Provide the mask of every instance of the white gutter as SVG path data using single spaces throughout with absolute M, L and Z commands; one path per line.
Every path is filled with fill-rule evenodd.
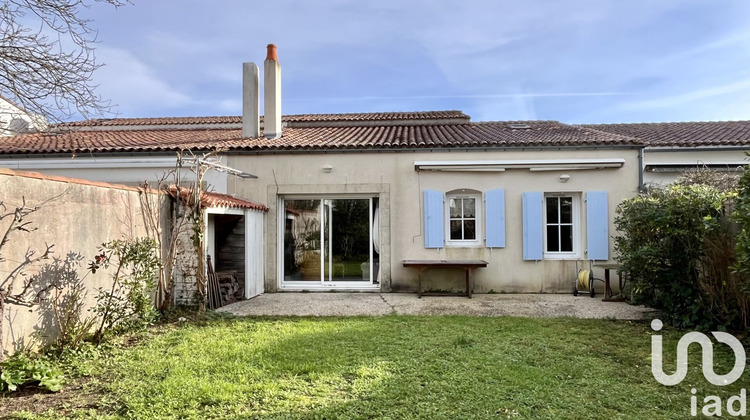
M 621 168 L 625 163 L 625 159 L 619 158 L 607 158 L 603 159 L 544 159 L 522 160 L 496 160 L 452 161 L 414 161 L 415 170 L 420 171 L 473 171 L 502 172 L 509 169 L 527 169 L 531 171 L 587 170 L 588 169 Z
M 747 166 L 750 162 L 750 161 L 722 161 L 702 160 L 700 161 L 683 161 L 661 162 L 652 162 L 648 161 L 644 164 L 647 166 L 693 166 L 698 167 L 719 165 L 734 166 Z
M 100 158 L 82 157 L 77 157 L 73 158 L 55 158 L 33 159 L 26 158 L 20 159 L 0 159 L 0 167 L 22 170 L 39 169 L 119 169 L 142 168 L 154 168 L 175 167 L 177 163 L 177 157 L 146 157 L 116 158 L 104 157 Z

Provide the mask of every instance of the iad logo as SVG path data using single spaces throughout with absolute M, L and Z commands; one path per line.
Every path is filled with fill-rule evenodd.
M 710 332 L 718 342 L 726 344 L 733 350 L 735 357 L 735 363 L 733 369 L 725 375 L 717 375 L 713 369 L 713 344 L 706 334 L 695 332 L 690 332 L 686 334 L 679 340 L 677 348 L 677 364 L 675 373 L 670 375 L 666 374 L 663 369 L 663 350 L 662 335 L 652 335 L 652 374 L 659 383 L 668 386 L 678 385 L 685 377 L 688 370 L 688 346 L 693 343 L 699 343 L 702 349 L 702 365 L 703 375 L 709 383 L 718 386 L 730 385 L 740 378 L 744 371 L 746 363 L 746 355 L 743 347 L 737 338 L 726 332 Z M 653 331 L 660 331 L 664 324 L 658 319 L 654 319 L 651 324 Z
M 722 332 L 711 332 L 717 342 L 728 345 L 733 351 L 735 356 L 735 364 L 731 371 L 724 375 L 717 375 L 713 369 L 713 344 L 707 335 L 697 332 L 689 332 L 678 341 L 676 370 L 674 374 L 668 375 L 663 371 L 663 344 L 661 335 L 652 335 L 652 364 L 651 368 L 654 378 L 660 383 L 667 386 L 677 385 L 685 378 L 688 370 L 688 349 L 690 344 L 697 343 L 701 346 L 702 354 L 702 368 L 703 374 L 707 381 L 716 386 L 723 386 L 731 384 L 738 380 L 744 372 L 746 361 L 745 351 L 741 343 L 732 335 Z M 746 416 L 746 389 L 741 389 L 739 395 L 729 397 L 726 401 L 726 413 L 731 416 Z M 704 404 L 701 411 L 704 416 L 722 416 L 722 402 L 720 397 L 713 395 L 709 395 L 702 399 Z M 691 404 L 690 414 L 694 417 L 698 415 L 698 403 L 697 390 L 692 387 L 690 400 Z M 659 319 L 652 320 L 651 326 L 654 331 L 660 331 L 664 325 Z

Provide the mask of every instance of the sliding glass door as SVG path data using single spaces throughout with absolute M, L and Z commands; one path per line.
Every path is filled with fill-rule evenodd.
M 373 222 L 377 222 L 377 198 L 317 198 L 315 199 L 287 199 L 283 200 L 283 280 L 287 285 L 302 284 L 318 284 L 330 287 L 363 284 L 371 285 L 377 283 L 377 245 L 373 240 L 373 229 L 377 229 Z

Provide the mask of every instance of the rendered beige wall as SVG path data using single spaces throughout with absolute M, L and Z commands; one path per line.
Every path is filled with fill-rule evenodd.
M 266 291 L 276 291 L 279 284 L 277 259 L 278 221 L 277 196 L 285 194 L 363 193 L 381 196 L 381 264 L 387 252 L 383 290 L 416 290 L 416 272 L 399 264 L 403 259 L 483 259 L 489 262 L 488 268 L 475 270 L 475 292 L 570 292 L 576 271 L 576 261 L 547 260 L 536 262 L 522 260 L 522 193 L 529 191 L 554 192 L 584 192 L 594 190 L 609 191 L 610 237 L 615 233 L 612 221 L 615 207 L 622 199 L 635 195 L 638 187 L 638 151 L 634 149 L 588 149 L 584 150 L 549 150 L 464 152 L 409 152 L 247 155 L 230 157 L 229 166 L 258 175 L 258 179 L 229 179 L 230 194 L 266 203 L 270 209 L 266 219 Z M 422 190 L 433 189 L 445 192 L 460 188 L 469 188 L 484 192 L 496 188 L 504 188 L 506 196 L 506 247 L 502 249 L 464 248 L 425 249 L 422 214 Z M 589 159 L 595 158 L 625 158 L 623 167 L 615 169 L 539 172 L 532 172 L 527 169 L 514 169 L 503 172 L 417 172 L 414 168 L 414 161 L 438 160 Z M 458 281 L 446 281 L 445 276 L 461 278 L 462 272 L 428 271 L 426 276 L 431 282 L 425 287 L 444 290 L 460 286 Z M 568 183 L 559 183 L 558 178 L 563 172 L 571 175 Z M 586 231 L 584 223 L 580 233 L 583 249 L 585 245 Z M 581 203 L 581 220 L 585 220 L 585 205 Z M 323 171 L 323 165 L 333 166 L 330 174 Z M 613 253 L 610 239 L 610 258 Z
M 88 274 L 87 267 L 101 244 L 110 240 L 147 236 L 138 191 L 124 187 L 87 185 L 86 181 L 72 180 L 68 182 L 40 179 L 42 175 L 37 174 L 31 177 L 24 173 L 0 170 L 0 199 L 10 212 L 25 198 L 28 206 L 40 206 L 39 210 L 26 218 L 38 229 L 28 233 L 16 231 L 12 233 L 9 241 L 2 253 L 6 261 L 0 263 L 0 281 L 2 281 L 28 249 L 43 253 L 45 243 L 54 244 L 52 257 L 64 260 L 69 253 L 77 253 L 84 257 L 77 269 L 78 274 L 83 280 L 88 291 L 87 304 L 93 305 L 97 287 L 110 287 L 112 270 L 100 270 L 95 274 Z M 17 305 L 7 305 L 4 313 L 2 349 L 11 353 L 23 347 L 37 345 L 31 337 L 34 332 L 51 337 L 56 335 L 52 312 L 41 310 L 50 307 L 48 302 L 43 301 L 41 305 L 29 308 Z M 36 274 L 44 264 L 52 263 L 52 259 L 25 270 L 28 277 Z M 0 221 L 0 235 L 6 231 L 10 219 Z

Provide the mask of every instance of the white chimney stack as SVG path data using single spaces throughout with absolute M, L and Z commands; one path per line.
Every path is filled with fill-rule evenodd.
M 257 138 L 260 136 L 259 115 L 259 109 L 260 105 L 259 98 L 259 67 L 254 63 L 243 63 L 242 73 L 243 81 L 242 106 L 242 138 Z
M 264 133 L 266 138 L 270 139 L 274 139 L 282 137 L 281 109 L 281 71 L 277 55 L 276 46 L 273 44 L 268 44 L 267 49 L 267 56 L 264 65 Z

